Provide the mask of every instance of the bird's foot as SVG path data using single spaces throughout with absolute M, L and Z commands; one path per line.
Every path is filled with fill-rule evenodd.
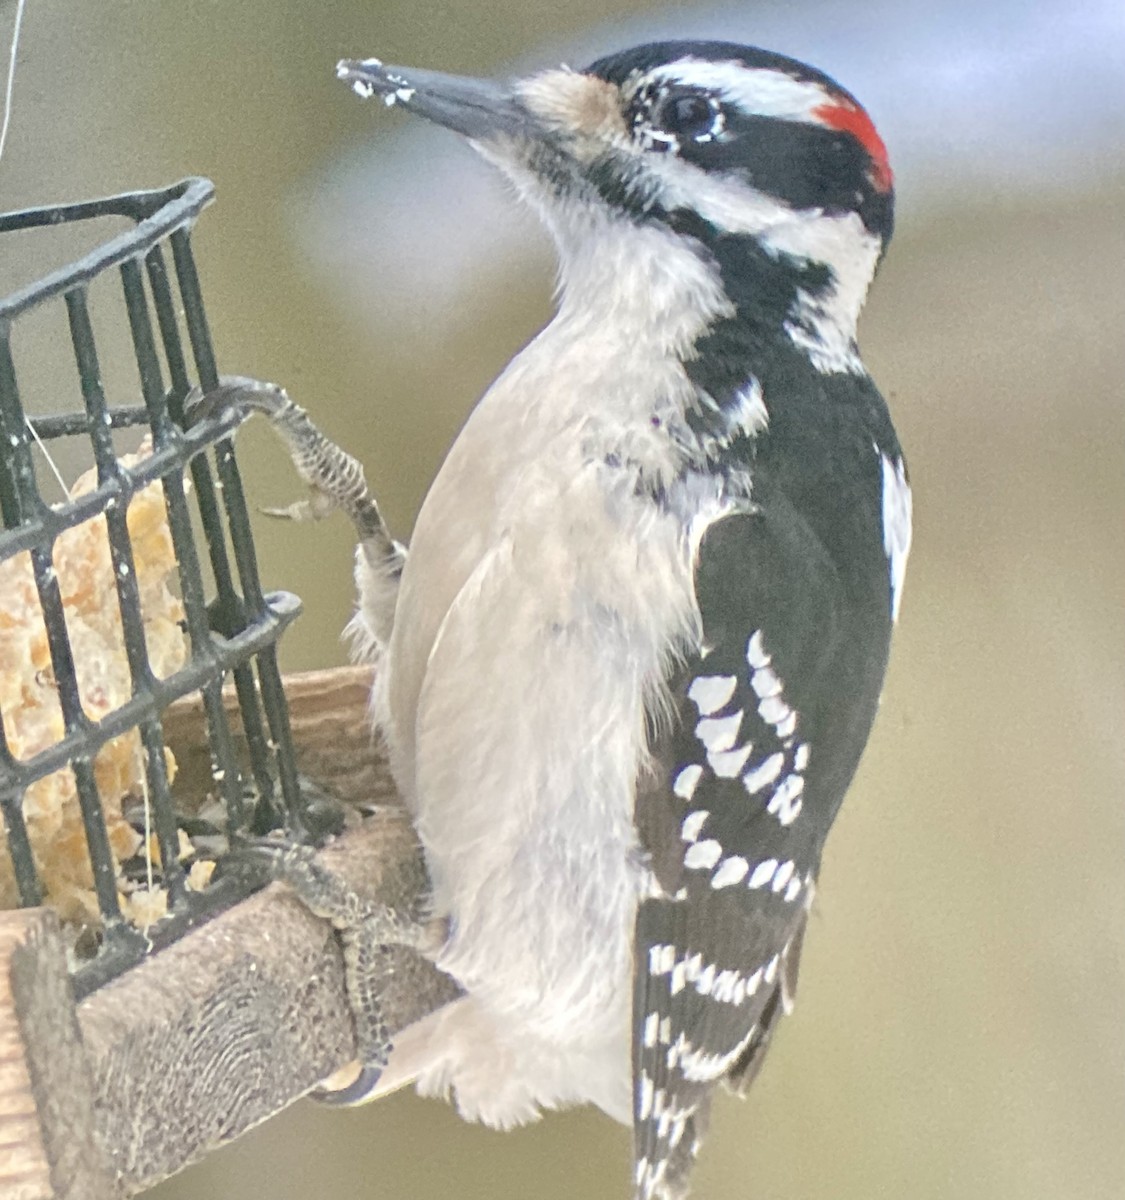
M 428 917 L 428 889 L 421 864 L 395 886 L 396 899 L 401 894 L 402 906 L 391 903 L 358 881 L 364 873 L 348 869 L 347 861 L 331 862 L 336 843 L 320 851 L 309 845 L 264 838 L 246 846 L 242 853 L 275 880 L 285 883 L 313 914 L 331 923 L 339 935 L 343 950 L 346 989 L 355 1028 L 357 1060 L 323 1081 L 311 1095 L 316 1099 L 333 1105 L 354 1105 L 370 1098 L 386 1065 L 392 1044 L 381 1001 L 394 972 L 396 948 L 407 947 L 427 956 L 436 953 L 445 937 L 444 923 Z
M 297 472 L 311 490 L 308 497 L 285 506 L 263 508 L 266 515 L 293 520 L 319 520 L 340 509 L 352 522 L 362 543 L 375 545 L 393 554 L 394 544 L 385 526 L 376 502 L 368 489 L 362 465 L 318 429 L 304 409 L 292 401 L 285 389 L 279 385 L 239 376 L 223 376 L 217 389 L 195 398 L 193 416 L 222 411 L 232 406 L 245 415 L 257 413 L 265 416 L 286 447 Z

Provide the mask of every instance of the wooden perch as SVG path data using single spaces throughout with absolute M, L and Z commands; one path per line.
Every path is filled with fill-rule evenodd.
M 354 1057 L 354 1036 L 344 990 L 341 954 L 334 933 L 279 885 L 273 885 L 215 918 L 75 1005 L 70 998 L 63 953 L 52 914 L 39 910 L 0 914 L 0 1180 L 0 1200 L 108 1200 L 144 1190 L 279 1111 Z M 417 841 L 370 735 L 367 712 L 371 673 L 363 668 L 291 676 L 286 682 L 300 772 L 344 801 L 386 806 L 320 852 L 339 873 L 358 872 L 393 905 L 409 902 L 425 880 Z M 456 994 L 452 983 L 428 964 L 404 949 L 383 1002 L 392 1033 L 447 1002 Z M 199 771 L 202 790 L 211 782 L 201 706 L 185 703 L 168 712 L 164 733 L 180 765 L 179 789 Z

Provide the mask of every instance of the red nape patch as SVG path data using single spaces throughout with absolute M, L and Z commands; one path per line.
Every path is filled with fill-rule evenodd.
M 872 181 L 880 192 L 889 192 L 893 183 L 893 176 L 885 146 L 868 114 L 859 106 L 841 98 L 837 101 L 819 106 L 812 110 L 812 116 L 831 128 L 850 134 L 863 146 L 873 164 Z

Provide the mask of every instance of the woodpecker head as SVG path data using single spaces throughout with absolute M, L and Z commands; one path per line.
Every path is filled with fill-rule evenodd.
M 893 229 L 892 176 L 884 146 L 868 115 L 853 97 L 822 72 L 780 55 L 723 41 L 646 44 L 599 60 L 583 71 L 553 68 L 506 85 L 381 64 L 375 59 L 340 62 L 337 73 L 365 97 L 374 94 L 460 133 L 507 174 L 543 217 L 560 247 L 565 284 L 569 259 L 579 258 L 594 229 L 659 226 L 693 242 L 722 266 L 727 294 L 736 301 L 740 282 L 760 293 L 771 288 L 771 264 L 798 278 L 808 324 L 833 323 L 835 340 L 850 344 L 868 285 Z M 778 312 L 779 325 L 794 314 Z

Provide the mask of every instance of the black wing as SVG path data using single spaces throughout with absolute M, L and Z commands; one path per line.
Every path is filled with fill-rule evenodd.
M 703 649 L 680 668 L 671 683 L 676 716 L 670 731 L 655 737 L 656 776 L 638 788 L 636 817 L 641 840 L 651 857 L 654 884 L 638 913 L 633 1020 L 636 1189 L 642 1199 L 683 1195 L 716 1081 L 747 1085 L 759 1066 L 776 1020 L 791 1003 L 804 927 L 825 837 L 857 765 L 872 723 L 884 674 L 890 637 L 887 564 L 879 537 L 861 538 L 862 551 L 843 563 L 832 557 L 798 512 L 779 495 L 759 511 L 727 517 L 710 528 L 701 548 L 695 583 L 703 624 Z

